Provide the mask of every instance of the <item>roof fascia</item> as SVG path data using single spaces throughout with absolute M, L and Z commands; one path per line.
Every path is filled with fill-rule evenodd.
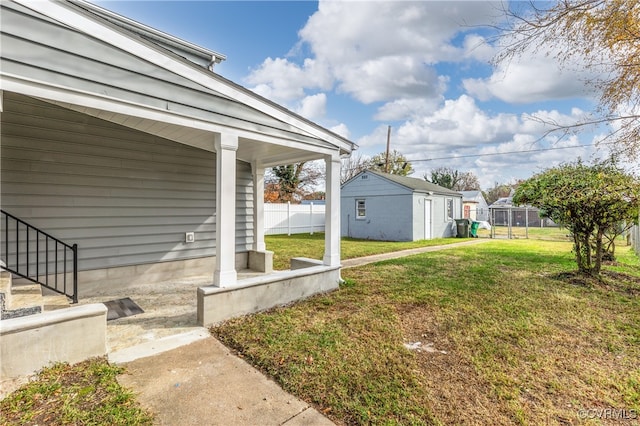
M 214 63 L 219 63 L 226 60 L 226 56 L 220 53 L 189 42 L 169 34 L 148 26 L 84 0 L 67 0 L 71 3 L 88 10 L 120 26 L 149 38 L 185 51 L 193 55 L 209 61 L 211 68 Z

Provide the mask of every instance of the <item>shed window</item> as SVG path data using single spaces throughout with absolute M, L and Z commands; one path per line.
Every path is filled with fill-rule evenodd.
M 356 218 L 358 219 L 362 219 L 366 218 L 366 204 L 365 200 L 361 199 L 357 200 L 356 201 Z
M 445 209 L 446 207 L 445 216 L 447 220 L 451 220 L 454 218 L 453 209 L 454 206 L 453 199 L 450 198 L 446 199 L 446 202 Z

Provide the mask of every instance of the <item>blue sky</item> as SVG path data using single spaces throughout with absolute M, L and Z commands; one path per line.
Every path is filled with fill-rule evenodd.
M 543 138 L 545 127 L 529 117 L 534 115 L 564 123 L 571 123 L 593 109 L 593 93 L 582 83 L 586 77 L 578 63 L 563 70 L 547 52 L 531 52 L 507 65 L 491 66 L 489 61 L 498 51 L 487 25 L 494 23 L 502 4 L 482 1 L 266 1 L 99 1 L 101 6 L 158 29 L 226 55 L 228 59 L 215 67 L 215 72 L 349 138 L 360 146 L 354 155 L 371 156 L 385 150 L 387 126 L 392 126 L 391 147 L 410 158 L 418 178 L 440 166 L 475 172 L 485 190 L 497 182 L 503 183 L 522 178 L 564 161 L 603 155 L 603 149 L 590 146 L 599 135 L 595 132 L 569 136 L 559 141 L 554 135 Z M 555 148 L 547 151 L 521 152 L 548 148 Z

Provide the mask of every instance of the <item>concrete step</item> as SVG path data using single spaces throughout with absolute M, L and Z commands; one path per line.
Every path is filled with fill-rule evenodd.
M 55 295 L 51 294 L 52 295 L 43 295 L 43 310 L 44 312 L 60 309 L 66 308 L 70 307 L 70 303 L 68 298 L 64 295 L 56 294 Z
M 43 299 L 41 291 L 41 286 L 37 284 L 32 284 L 14 285 L 12 284 L 8 293 L 2 295 L 3 297 L 9 294 L 9 304 L 5 301 L 5 305 L 0 313 L 0 319 L 8 319 L 27 316 L 43 312 Z
M 20 285 L 13 285 L 11 288 L 11 303 L 5 305 L 5 309 L 10 310 L 15 310 L 25 308 L 40 307 L 41 312 L 43 307 L 43 300 L 41 286 L 38 284 L 22 284 Z
M 12 275 L 8 272 L 4 270 L 0 270 L 0 293 L 2 295 L 4 306 L 0 306 L 0 309 L 5 308 L 11 303 L 12 299 L 12 294 L 11 290 L 12 282 Z
M 0 271 L 0 318 L 4 319 L 13 318 L 70 307 L 69 299 L 65 296 L 43 288 L 38 284 L 31 283 L 24 280 L 20 280 L 14 284 L 12 275 L 6 271 Z

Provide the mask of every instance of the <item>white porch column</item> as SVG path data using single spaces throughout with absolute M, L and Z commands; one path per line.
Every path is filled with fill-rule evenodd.
M 266 246 L 264 238 L 264 168 L 257 162 L 252 162 L 253 188 L 253 215 L 254 235 L 253 250 L 258 251 L 266 251 Z
M 237 280 L 237 273 L 235 267 L 236 196 L 236 152 L 238 148 L 238 136 L 231 134 L 217 134 L 215 138 L 216 160 L 216 266 L 214 274 L 214 285 L 218 287 L 227 287 L 235 285 Z
M 338 152 L 331 155 L 325 156 L 326 172 L 326 186 L 325 191 L 326 195 L 325 222 L 325 251 L 323 259 L 323 263 L 328 266 L 340 266 L 340 235 L 341 231 L 340 226 L 340 172 L 341 162 Z

